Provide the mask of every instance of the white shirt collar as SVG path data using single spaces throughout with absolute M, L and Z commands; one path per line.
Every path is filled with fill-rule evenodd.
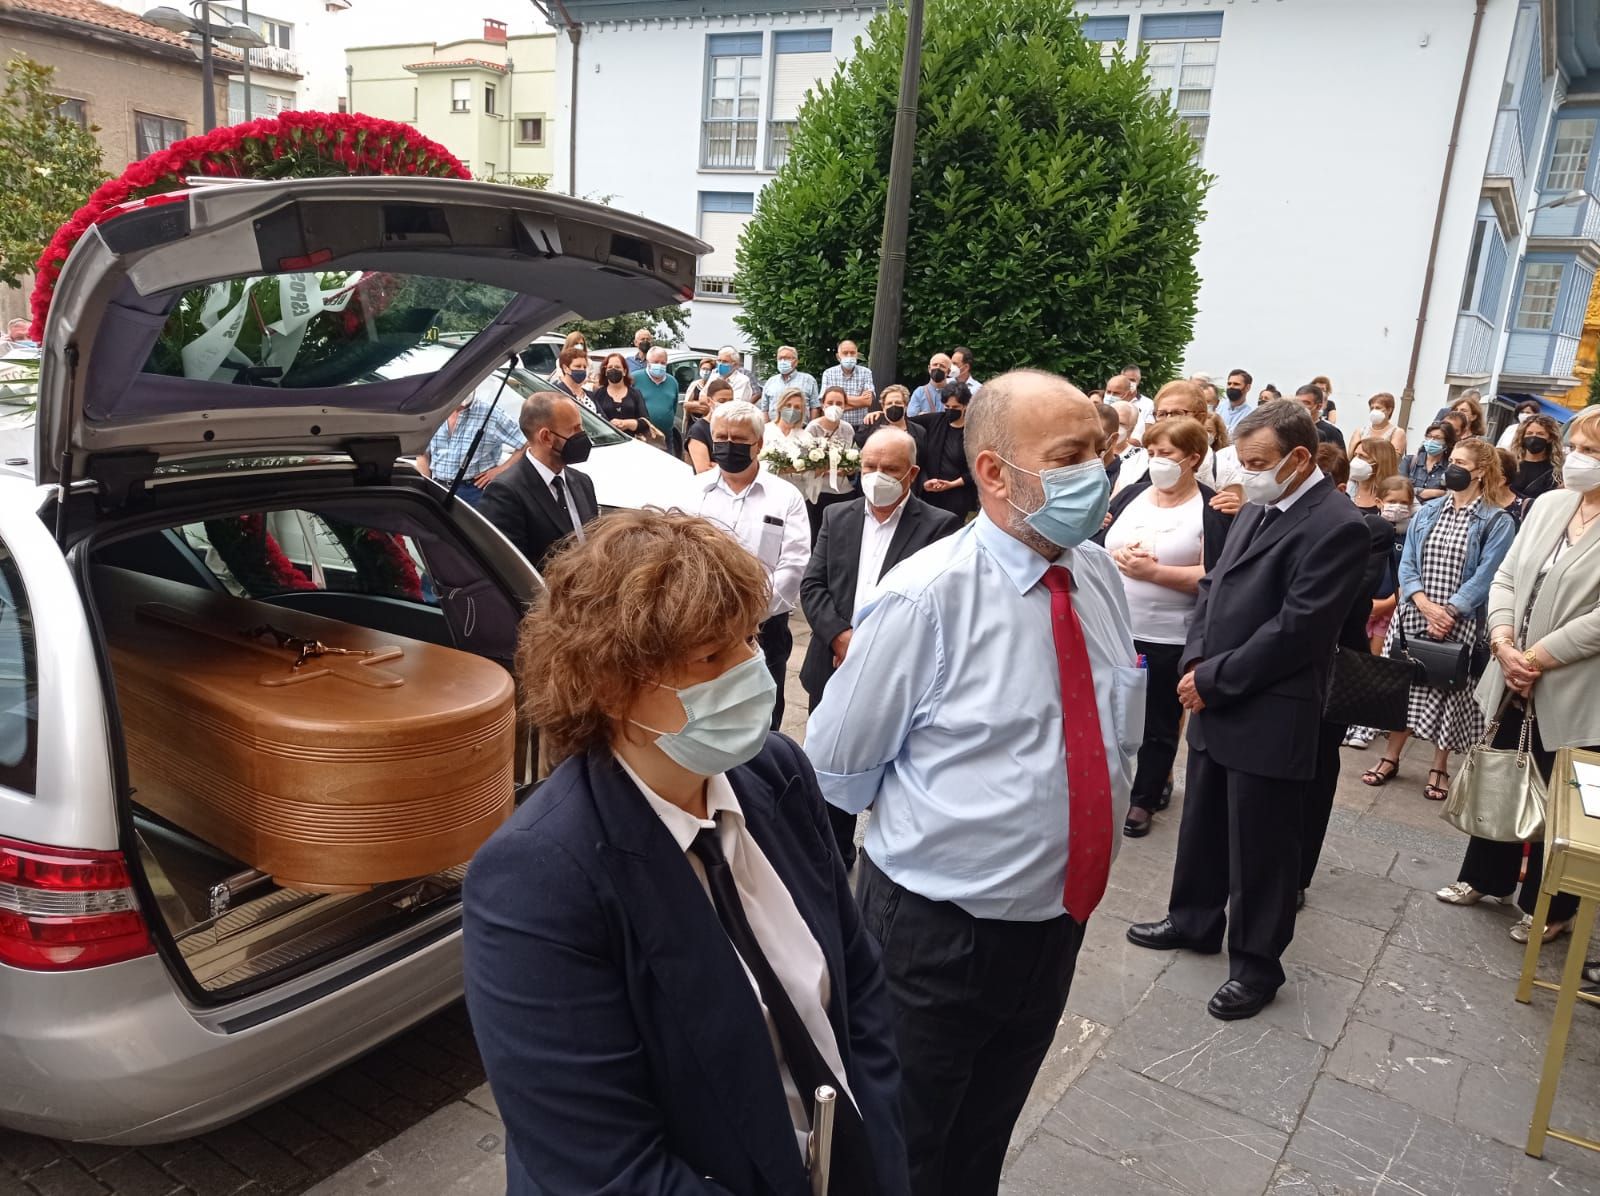
M 706 791 L 708 819 L 702 820 L 656 794 L 620 755 L 614 755 L 616 762 L 637 787 L 654 813 L 658 816 L 681 850 L 686 854 L 701 830 L 716 828 L 716 814 L 724 811 L 741 825 L 745 820 L 737 798 L 724 772 L 707 778 Z
M 553 479 L 558 475 L 551 470 L 529 450 L 525 450 L 527 458 L 535 468 L 546 486 L 550 487 Z
M 1322 481 L 1325 476 L 1319 467 L 1314 467 L 1313 471 L 1297 489 L 1275 502 L 1272 506 L 1281 512 L 1287 512 L 1305 494 Z
M 704 475 L 700 475 L 705 479 L 701 484 L 703 490 L 708 493 L 714 489 L 720 488 L 726 493 L 735 498 L 754 492 L 758 492 L 768 472 L 765 464 L 758 464 L 756 476 L 743 491 L 736 492 L 725 482 L 721 468 L 715 466 Z
M 876 519 L 869 504 L 863 502 L 864 521 L 869 531 L 875 529 L 888 535 L 895 529 L 910 501 L 910 496 L 905 496 L 888 519 L 881 522 Z

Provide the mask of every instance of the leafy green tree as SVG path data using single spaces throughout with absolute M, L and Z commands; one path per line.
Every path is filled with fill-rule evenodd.
M 1590 376 L 1586 401 L 1586 405 L 1600 405 L 1600 364 L 1595 369 Z
M 0 284 L 16 289 L 32 268 L 52 236 L 106 177 L 101 167 L 101 151 L 93 134 L 59 113 L 60 99 L 50 91 L 54 69 L 19 54 L 7 59 L 5 86 L 0 95 L 0 256 Z
M 1091 386 L 1127 362 L 1140 362 L 1153 381 L 1173 374 L 1191 337 L 1199 279 L 1193 264 L 1208 177 L 1194 163 L 1196 144 L 1163 96 L 1151 93 L 1141 59 L 1102 60 L 1063 0 L 928 0 L 898 373 L 903 378 L 920 377 L 930 352 L 970 345 L 983 376 L 1020 364 L 1052 369 Z M 745 312 L 739 323 L 765 358 L 784 342 L 799 347 L 804 361 L 830 362 L 838 339 L 849 335 L 867 350 L 907 15 L 893 5 L 874 19 L 856 55 L 801 108 L 786 164 L 764 190 L 739 246 L 737 284 Z

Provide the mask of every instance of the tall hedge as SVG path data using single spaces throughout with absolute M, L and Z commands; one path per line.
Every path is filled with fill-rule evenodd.
M 1140 62 L 1119 57 L 1105 67 L 1064 0 L 928 0 L 898 373 L 901 379 L 923 378 L 930 353 L 962 344 L 973 347 L 980 377 L 1025 364 L 1063 372 L 1088 387 L 1130 361 L 1158 381 L 1175 371 L 1191 336 L 1199 279 L 1193 264 L 1208 177 L 1193 164 L 1194 142 L 1162 96 L 1151 94 Z M 876 16 L 854 54 L 802 107 L 787 163 L 763 191 L 737 251 L 741 326 L 764 358 L 786 342 L 800 348 L 803 367 L 832 363 L 836 341 L 850 335 L 868 351 L 906 15 L 898 5 Z

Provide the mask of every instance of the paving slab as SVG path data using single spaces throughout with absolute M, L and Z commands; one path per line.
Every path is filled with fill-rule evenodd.
M 1322 1065 L 1326 1051 L 1313 1042 L 1253 1019 L 1227 1023 L 1207 1017 L 1198 1025 L 1191 1000 L 1161 987 L 1125 1022 L 1107 1044 L 1103 1056 L 1133 1072 L 1285 1132 L 1293 1130 Z
M 1359 982 L 1286 961 L 1286 981 L 1274 1001 L 1250 1021 L 1290 1032 L 1330 1048 L 1336 1043 L 1362 986 Z M 1213 994 L 1228 978 L 1227 955 L 1203 956 L 1180 951 L 1171 966 L 1160 975 L 1157 984 L 1188 997 L 1197 1018 L 1212 1021 L 1203 1007 Z
M 1125 937 L 1129 923 L 1097 911 L 1088 923 L 1066 1009 L 1102 1025 L 1117 1026 L 1143 1001 L 1155 986 L 1156 980 L 1172 961 L 1170 953 L 1153 952 L 1133 945 Z
M 1101 1059 L 1089 1068 L 1041 1125 L 1041 1131 L 1074 1147 L 1112 1161 L 1141 1178 L 1193 1196 L 1260 1196 L 1269 1181 L 1288 1138 L 1284 1133 Z M 1065 1174 L 1061 1191 L 1069 1191 L 1070 1172 Z
M 1306 907 L 1362 923 L 1386 932 L 1394 927 L 1411 891 L 1404 885 L 1347 868 L 1331 866 L 1319 870 L 1307 891 Z
M 1363 983 L 1373 967 L 1385 941 L 1385 933 L 1377 928 L 1308 906 L 1297 913 L 1293 939 L 1283 959 L 1288 963 L 1304 965 L 1315 970 Z
M 460 1100 L 439 1110 L 310 1190 L 311 1196 L 363 1196 L 378 1192 L 386 1196 L 502 1196 L 506 1183 L 504 1128 L 499 1118 L 472 1104 Z

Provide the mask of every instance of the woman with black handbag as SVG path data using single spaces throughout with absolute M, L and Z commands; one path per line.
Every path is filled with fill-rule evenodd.
M 1365 784 L 1379 788 L 1398 775 L 1400 755 L 1412 733 L 1435 743 L 1435 757 L 1422 793 L 1428 800 L 1443 801 L 1448 795 L 1448 762 L 1451 751 L 1464 751 L 1477 742 L 1487 723 L 1470 689 L 1470 656 L 1484 626 L 1490 586 L 1515 537 L 1516 525 L 1505 509 L 1512 498 L 1494 447 L 1475 436 L 1454 446 L 1444 479 L 1447 494 L 1424 505 L 1412 520 L 1403 549 L 1399 574 L 1400 605 L 1384 650 L 1411 654 L 1426 669 L 1426 679 L 1411 686 L 1406 727 L 1389 730 L 1387 753 L 1361 777 Z
M 1532 758 L 1547 783 L 1556 749 L 1600 745 L 1600 706 L 1592 698 L 1600 684 L 1600 416 L 1600 407 L 1589 407 L 1573 418 L 1568 430 L 1568 454 L 1562 472 L 1564 488 L 1541 496 L 1533 505 L 1514 546 L 1495 576 L 1489 602 L 1491 659 L 1476 694 L 1485 712 L 1495 712 L 1509 691 L 1513 699 L 1500 721 L 1493 747 L 1515 749 L 1526 717 L 1533 722 L 1529 735 Z M 1506 900 L 1516 889 L 1524 848 L 1522 841 L 1496 841 L 1472 836 L 1457 881 L 1437 891 L 1440 901 L 1469 906 L 1489 896 Z M 1526 943 L 1542 877 L 1543 842 L 1536 840 L 1529 845 L 1526 873 L 1516 900 L 1525 915 L 1511 930 L 1512 938 Z M 1568 932 L 1579 900 L 1562 893 L 1552 897 L 1543 942 Z

